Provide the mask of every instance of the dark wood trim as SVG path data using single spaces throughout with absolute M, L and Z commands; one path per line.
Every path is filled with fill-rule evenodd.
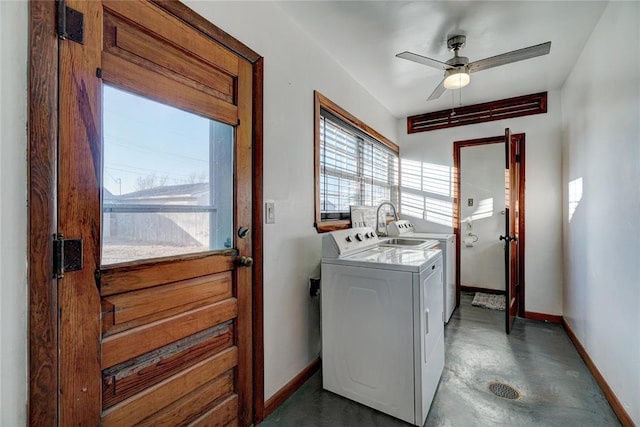
M 317 91 L 314 91 L 314 198 L 314 226 L 318 233 L 328 232 L 348 228 L 352 225 L 349 220 L 328 220 L 322 221 L 320 209 L 320 190 L 319 186 L 320 172 L 319 166 L 320 162 L 320 119 L 321 109 L 325 109 L 336 115 L 381 143 L 398 155 L 399 153 L 399 146 L 351 114 Z
M 519 300 L 518 315 L 522 317 L 526 317 L 525 304 L 525 256 L 526 246 L 524 243 L 526 240 L 525 232 L 526 228 L 525 190 L 526 186 L 526 154 L 525 133 L 518 133 L 511 136 L 519 139 L 520 158 L 519 205 L 519 220 L 518 235 L 521 243 L 519 247 L 519 271 L 518 284 Z
M 320 369 L 321 365 L 321 359 L 319 357 L 313 361 L 304 369 L 283 387 L 265 402 L 265 417 L 271 414 L 302 386 L 310 377 Z
M 627 412 L 615 393 L 609 385 L 604 377 L 600 372 L 584 347 L 564 317 L 562 317 L 562 324 L 572 342 L 599 386 L 620 422 L 625 427 L 634 427 L 635 425 L 631 417 Z
M 456 306 L 460 306 L 460 292 L 463 288 L 460 283 L 461 234 L 460 229 L 460 173 L 460 160 L 461 148 L 498 143 L 504 143 L 504 135 L 488 137 L 469 140 L 455 141 L 453 144 L 453 177 L 454 185 L 453 226 L 456 237 L 456 291 L 457 299 Z M 518 316 L 525 317 L 525 250 L 526 246 L 525 231 L 525 188 L 526 176 L 525 169 L 526 165 L 525 150 L 525 133 L 512 134 L 512 138 L 519 138 L 521 143 L 520 176 L 519 186 L 520 196 L 519 203 L 520 221 L 519 225 L 520 247 L 519 298 Z
M 460 287 L 461 291 L 474 292 L 489 293 L 487 294 L 505 295 L 507 291 L 495 289 L 491 289 L 471 286 L 461 285 Z
M 329 223 L 322 224 L 320 208 L 320 182 L 319 184 L 320 176 L 320 132 L 320 111 L 321 103 L 317 91 L 314 91 L 314 225 L 319 233 L 320 232 L 333 231 L 328 229 L 320 228 Z M 341 224 L 340 228 L 347 228 L 348 225 L 343 227 Z
M 52 235 L 56 232 L 57 212 L 56 204 L 57 170 L 58 88 L 58 41 L 56 35 L 56 1 L 29 1 L 29 77 L 28 160 L 29 186 L 28 225 L 29 341 L 29 382 L 28 425 L 57 426 L 58 412 L 57 392 L 58 388 L 58 358 L 57 309 L 58 305 L 56 283 L 52 275 Z
M 350 228 L 351 224 L 349 220 L 337 220 L 333 221 L 324 221 L 322 222 L 316 221 L 315 226 L 318 232 L 321 233 Z
M 262 59 L 261 56 L 245 45 L 182 3 L 176 0 L 150 0 L 163 9 L 199 31 L 209 38 L 215 41 L 253 64 Z
M 453 110 L 449 109 L 407 117 L 407 132 L 410 134 L 479 123 L 545 113 L 547 112 L 547 92 L 538 93 L 461 107 L 455 109 L 455 115 L 451 114 Z
M 52 236 L 56 231 L 56 225 L 58 97 L 58 40 L 56 34 L 56 17 L 57 5 L 54 0 L 29 2 L 29 120 L 28 124 L 29 152 L 29 248 L 28 252 L 29 308 L 29 386 L 28 425 L 58 425 L 58 373 L 57 296 L 56 283 L 52 278 Z M 197 29 L 208 37 L 251 62 L 253 66 L 254 103 L 253 108 L 254 143 L 253 234 L 254 279 L 253 284 L 253 363 L 254 389 L 253 400 L 256 416 L 264 415 L 264 385 L 263 300 L 263 231 L 262 227 L 263 161 L 263 60 L 261 56 L 178 1 L 172 0 L 153 0 L 158 6 Z
M 263 127 L 264 61 L 260 57 L 253 65 L 253 163 L 254 167 L 253 174 L 253 257 L 254 261 L 253 268 L 253 384 L 254 425 L 264 420 L 264 335 L 263 310 L 264 302 L 263 291 L 264 269 L 263 246 L 263 231 L 264 217 L 263 204 L 264 132 Z
M 460 185 L 460 161 L 461 149 L 465 147 L 477 146 L 504 142 L 504 136 L 494 136 L 490 137 L 480 138 L 471 140 L 457 141 L 453 142 L 453 170 L 454 192 L 453 197 L 454 201 L 453 206 L 453 226 L 456 239 L 456 306 L 459 307 L 460 303 L 460 299 L 461 285 L 460 281 L 461 275 L 461 244 L 460 217 L 461 207 L 460 194 L 461 190 Z
M 353 115 L 317 91 L 314 91 L 314 98 L 321 108 L 327 109 L 334 114 L 350 123 L 355 127 L 364 132 L 376 140 L 382 143 L 398 155 L 399 151 L 399 146 Z M 320 110 L 317 110 L 318 115 L 314 120 L 318 123 Z
M 557 324 L 562 324 L 563 320 L 562 316 L 543 313 L 532 312 L 526 311 L 522 317 L 533 320 L 543 321 L 545 322 Z

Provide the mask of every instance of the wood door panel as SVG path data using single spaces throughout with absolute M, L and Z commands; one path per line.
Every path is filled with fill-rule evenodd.
M 167 13 L 151 3 L 143 1 L 116 1 L 103 1 L 105 9 L 144 28 L 148 31 L 183 49 L 187 49 L 194 55 L 205 61 L 211 66 L 222 70 L 231 75 L 238 75 L 238 56 L 202 35 L 194 32 L 192 28 L 172 17 Z
M 189 424 L 189 427 L 205 427 L 238 426 L 238 421 L 236 415 L 238 412 L 238 399 L 237 395 L 233 395 L 226 398 L 219 403 L 218 403 L 210 410 Z
M 221 323 L 237 317 L 238 311 L 237 301 L 234 297 L 226 300 L 201 308 L 167 318 L 120 333 L 105 338 L 102 342 L 102 350 L 101 367 L 104 369 L 134 358 Z
M 180 399 L 194 390 L 237 366 L 238 358 L 238 347 L 232 347 L 201 362 L 165 380 L 122 402 L 103 412 L 102 419 L 103 426 L 113 426 L 134 425 Z
M 176 401 L 139 423 L 139 426 L 152 427 L 160 425 L 168 425 L 173 426 L 184 425 L 191 421 L 197 419 L 202 415 L 208 412 L 211 408 L 216 406 L 216 402 L 230 396 L 234 390 L 234 376 L 232 371 L 228 371 L 215 379 L 200 387 L 187 395 Z
M 103 335 L 107 336 L 146 323 L 217 302 L 232 297 L 232 279 L 230 271 L 213 275 L 184 280 L 174 283 L 106 297 L 102 299 L 102 309 Z
M 238 111 L 237 106 L 210 95 L 159 73 L 140 66 L 110 53 L 102 51 L 102 78 L 105 82 L 166 104 L 175 106 L 202 116 L 208 117 L 233 126 L 238 124 Z
M 140 357 L 132 361 L 125 362 L 103 371 L 102 378 L 102 391 L 103 409 L 107 409 L 117 403 L 122 401 L 163 380 L 201 361 L 230 347 L 234 344 L 235 329 L 233 322 L 229 321 L 217 326 L 195 334 Z
M 59 369 L 64 374 L 59 376 L 59 425 L 92 425 L 100 414 L 100 382 L 99 351 L 100 321 L 99 317 L 100 301 L 93 274 L 98 267 L 100 242 L 100 192 L 102 127 L 101 123 L 102 111 L 100 83 L 95 74 L 95 69 L 100 67 L 100 53 L 102 9 L 100 3 L 69 0 L 66 5 L 84 14 L 84 46 L 76 43 L 60 43 L 59 68 L 67 72 L 59 72 L 59 110 L 58 195 L 71 196 L 58 203 L 58 231 L 66 238 L 83 238 L 83 267 L 81 271 L 67 272 L 57 283 L 58 307 L 51 307 L 58 314 L 59 347 Z
M 132 263 L 120 266 L 106 267 L 101 270 L 99 280 L 101 296 L 113 295 L 125 292 L 143 289 L 175 282 L 189 278 L 194 278 L 207 275 L 211 275 L 234 269 L 233 258 L 238 252 L 234 250 L 200 254 L 169 259 L 159 259 Z
M 230 103 L 234 103 L 235 80 L 233 76 L 213 68 L 207 63 L 185 51 L 177 48 L 163 40 L 158 39 L 123 21 L 109 14 L 105 14 L 104 25 L 104 50 L 118 56 L 195 88 Z

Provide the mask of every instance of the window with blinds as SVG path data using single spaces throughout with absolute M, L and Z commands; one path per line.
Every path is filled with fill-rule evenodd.
M 375 206 L 384 201 L 391 201 L 397 204 L 398 186 L 398 154 L 360 129 L 354 126 L 327 109 L 320 108 L 319 123 L 319 204 L 321 221 L 346 220 L 350 219 L 350 205 Z

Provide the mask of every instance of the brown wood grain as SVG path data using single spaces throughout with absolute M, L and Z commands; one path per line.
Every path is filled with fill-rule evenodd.
M 101 368 L 105 369 L 136 357 L 205 329 L 234 318 L 238 315 L 237 299 L 232 298 L 201 308 L 183 313 L 107 337 L 102 342 L 102 349 Z
M 526 135 L 523 133 L 519 133 L 512 136 L 518 140 L 520 160 L 519 194 L 520 194 L 518 209 L 519 215 L 518 232 L 520 244 L 518 255 L 519 255 L 519 265 L 518 290 L 519 296 L 518 301 L 519 305 L 518 310 L 518 315 L 526 317 L 525 297 L 526 293 L 525 282 L 526 275 L 525 273 L 526 265 L 525 261 L 526 243 L 526 211 L 525 207 L 526 201 L 525 195 L 526 181 Z
M 115 366 L 104 371 L 102 376 L 103 386 L 102 398 L 104 410 L 165 379 L 199 362 L 232 346 L 234 340 L 235 332 L 232 323 L 227 323 L 201 332 L 131 361 Z
M 321 150 L 320 129 L 321 107 L 321 99 L 318 92 L 314 90 L 314 225 L 318 233 L 319 232 L 334 231 L 324 228 L 327 226 L 337 224 L 337 221 L 333 221 L 323 224 L 321 216 L 320 193 L 320 175 L 321 177 L 320 167 L 321 157 L 320 159 Z M 348 221 L 339 221 L 342 223 L 346 223 Z M 340 227 L 345 224 L 339 224 Z
M 407 117 L 407 133 L 414 133 L 492 121 L 543 113 L 547 113 L 547 92 L 538 93 L 461 107 L 455 109 L 455 115 L 451 114 L 451 109 L 444 110 L 411 116 Z
M 227 49 L 196 31 L 190 26 L 184 22 L 176 19 L 164 10 L 151 2 L 141 1 L 115 1 L 103 1 L 106 9 L 112 13 L 141 27 L 145 28 L 149 32 L 154 33 L 168 42 L 173 44 L 178 48 L 187 50 L 212 66 L 234 76 L 238 74 L 238 57 Z
M 326 109 L 340 117 L 359 129 L 366 133 L 373 138 L 383 144 L 392 151 L 397 154 L 399 153 L 399 149 L 398 145 L 378 132 L 370 126 L 363 122 L 319 92 L 314 90 L 314 95 L 319 103 L 320 107 Z M 319 116 L 315 120 L 319 120 Z
M 264 419 L 264 333 L 263 306 L 264 302 L 263 285 L 264 270 L 263 245 L 263 229 L 264 225 L 263 210 L 263 167 L 264 163 L 263 130 L 263 86 L 264 62 L 260 57 L 253 65 L 253 193 L 253 247 L 252 251 L 254 260 L 253 271 L 252 307 L 253 319 L 252 341 L 253 351 L 253 390 L 254 426 Z
M 226 398 L 200 417 L 189 424 L 189 427 L 206 427 L 237 426 L 238 400 L 237 395 L 233 395 Z
M 183 425 L 191 421 L 208 412 L 210 406 L 218 399 L 224 396 L 230 396 L 233 392 L 234 382 L 233 371 L 228 371 L 209 383 L 205 384 L 187 395 L 176 401 L 139 423 L 139 427 L 154 427 L 160 425 L 170 425 L 172 426 Z
M 84 45 L 69 41 L 60 42 L 59 163 L 58 192 L 60 196 L 58 206 L 58 230 L 67 238 L 83 238 L 83 270 L 65 273 L 58 285 L 59 295 L 59 425 L 94 425 L 99 418 L 101 385 L 100 376 L 100 298 L 95 283 L 94 274 L 99 264 L 100 242 L 101 147 L 102 136 L 101 121 L 102 115 L 101 82 L 96 76 L 96 69 L 101 67 L 102 8 L 100 3 L 75 0 L 67 0 L 66 5 L 84 14 Z
M 185 84 L 228 102 L 232 103 L 234 99 L 234 77 L 219 70 L 189 53 L 179 49 L 140 30 L 111 15 L 105 15 L 104 50 L 115 55 Z
M 563 316 L 562 321 L 563 326 L 572 342 L 599 386 L 603 392 L 605 397 L 611 406 L 623 427 L 635 427 L 633 420 L 620 401 L 617 396 L 595 364 L 586 349 L 582 344 L 564 317 Z
M 240 120 L 240 124 L 236 129 L 236 178 L 235 192 L 236 196 L 235 223 L 237 228 L 244 226 L 251 227 L 253 223 L 252 213 L 253 205 L 252 195 L 253 189 L 253 155 L 252 151 L 253 139 L 253 89 L 253 69 L 249 62 L 243 60 L 239 62 L 238 89 L 238 101 Z M 236 270 L 236 297 L 238 301 L 237 337 L 238 353 L 238 370 L 236 376 L 239 406 L 239 424 L 249 426 L 253 420 L 253 384 L 252 291 L 252 268 L 241 267 Z M 247 237 L 237 239 L 236 246 L 242 256 L 253 256 L 252 232 Z
M 265 403 L 265 418 L 272 413 L 281 405 L 311 377 L 315 373 L 321 368 L 321 358 L 316 358 L 304 369 L 271 397 Z
M 512 138 L 511 132 L 509 128 L 505 128 L 505 134 L 504 139 L 506 158 L 506 177 L 508 180 L 504 185 L 509 187 L 505 189 L 505 208 L 507 213 L 506 218 L 507 219 L 505 236 L 518 238 L 517 233 L 519 189 L 519 163 L 516 161 L 518 149 L 516 139 Z M 518 278 L 518 252 L 520 244 L 515 240 L 510 240 L 505 242 L 506 251 L 505 268 L 506 277 L 507 303 L 505 312 L 506 332 L 509 334 L 513 327 L 517 312 L 517 306 L 516 302 L 517 294 L 516 290 Z
M 61 195 L 71 194 L 71 208 L 64 213 L 74 212 L 76 221 L 88 232 L 82 234 L 85 244 L 85 270 L 67 274 L 64 280 L 71 288 L 60 294 L 60 300 L 69 310 L 58 311 L 55 288 L 50 279 L 47 285 L 33 285 L 32 273 L 48 270 L 51 247 L 50 237 L 55 228 L 54 219 L 49 222 L 47 235 L 33 231 L 34 222 L 30 222 L 30 242 L 36 242 L 44 248 L 40 254 L 30 247 L 30 255 L 39 257 L 30 261 L 30 397 L 29 416 L 31 425 L 95 425 L 99 423 L 100 401 L 99 345 L 100 341 L 100 303 L 93 274 L 99 267 L 99 245 L 94 244 L 100 233 L 99 202 L 101 186 L 101 103 L 99 87 L 102 83 L 96 76 L 96 69 L 101 68 L 100 50 L 102 31 L 102 10 L 100 3 L 68 0 L 69 5 L 85 14 L 85 46 L 76 45 L 61 54 L 60 68 L 56 62 L 58 41 L 55 35 L 57 3 L 53 1 L 39 1 L 30 3 L 30 24 L 38 21 L 38 14 L 43 15 L 39 24 L 31 25 L 30 85 L 43 85 L 35 90 L 30 89 L 30 149 L 44 155 L 39 163 L 30 164 L 30 173 L 38 172 L 44 181 L 37 184 L 30 178 L 30 212 L 34 213 L 34 188 L 51 201 L 42 203 L 43 209 L 36 212 L 44 222 L 54 209 L 45 210 L 54 204 L 56 195 L 55 168 L 58 100 L 55 96 L 58 73 L 67 99 L 60 99 L 60 108 L 68 122 L 68 128 L 77 128 L 74 143 L 78 145 L 61 164 L 62 169 L 65 161 L 82 166 L 63 177 L 68 181 L 60 186 Z M 132 28 L 146 27 L 145 32 L 152 33 L 145 25 L 149 23 L 162 33 L 175 35 L 172 48 L 190 39 L 189 28 L 196 27 L 206 41 L 216 40 L 213 45 L 194 53 L 197 57 L 231 73 L 238 58 L 227 54 L 243 45 L 224 32 L 217 33 L 208 31 L 214 26 L 177 1 L 170 1 L 158 6 L 145 2 L 112 2 L 111 6 L 122 19 L 124 9 L 141 14 L 127 20 Z M 97 285 L 103 284 L 107 295 L 175 282 L 185 277 L 196 277 L 232 269 L 237 252 L 232 250 L 225 253 L 189 256 L 171 260 L 155 260 L 144 266 L 139 262 L 118 264 L 101 270 L 104 281 L 98 275 Z M 257 75 L 262 85 L 262 58 L 247 48 L 244 52 L 253 64 L 254 90 Z M 259 99 L 251 99 L 254 111 L 246 116 L 254 124 L 262 121 L 262 91 Z M 238 399 L 220 408 L 230 408 L 231 420 L 220 424 L 237 425 Z M 56 409 L 58 402 L 57 373 L 55 363 L 58 350 L 60 355 L 60 415 Z M 55 347 L 54 336 L 47 336 L 47 331 L 54 334 L 59 327 L 64 342 Z M 37 143 L 31 145 L 38 122 L 42 124 Z M 246 304 L 258 317 L 262 317 L 262 305 L 256 307 Z M 261 144 L 263 140 L 245 126 L 245 132 Z M 66 138 L 72 133 L 61 123 L 60 136 Z M 116 272 L 125 280 L 112 287 Z M 66 237 L 74 237 L 76 229 L 67 226 Z M 248 211 L 260 210 L 262 206 L 249 203 Z M 257 246 L 252 238 L 247 244 L 252 251 Z M 141 285 L 134 282 L 137 278 L 150 279 Z M 261 227 L 254 227 L 251 234 L 262 233 Z M 134 396 L 121 402 L 112 409 L 128 403 Z M 179 23 L 178 28 L 167 25 L 171 20 Z M 72 332 L 80 334 L 71 343 Z M 60 325 L 52 324 L 60 315 Z M 61 42 L 61 46 L 69 45 L 73 42 Z M 36 309 L 33 304 L 36 300 L 40 306 Z M 151 12 L 156 7 L 161 14 Z M 30 163 L 36 158 L 30 153 Z M 261 172 L 251 176 L 261 178 Z M 143 317 L 148 322 L 153 315 Z M 250 417 L 245 415 L 244 426 Z M 40 108 L 33 109 L 35 101 Z M 148 390 L 137 393 L 143 396 Z
M 523 317 L 534 320 L 544 321 L 550 323 L 561 324 L 563 319 L 561 315 L 555 315 L 543 313 L 533 312 L 526 311 Z
M 56 182 L 58 99 L 57 63 L 58 51 L 58 41 L 56 36 L 55 1 L 29 1 L 29 78 L 28 157 L 29 189 L 28 219 L 29 225 L 28 248 L 29 317 L 29 391 L 28 424 L 38 426 L 57 426 L 58 354 L 57 315 L 58 298 L 56 284 L 52 274 L 52 237 L 56 230 Z
M 236 106 L 171 78 L 133 63 L 107 52 L 102 52 L 102 80 L 126 90 L 166 104 L 175 106 L 199 115 L 232 125 L 238 124 L 238 112 Z
M 191 367 L 186 369 L 179 373 L 112 407 L 102 414 L 102 425 L 109 426 L 134 425 L 162 409 L 201 386 L 231 369 L 237 365 L 237 347 L 232 347 Z
M 113 295 L 119 293 L 142 289 L 174 282 L 185 279 L 210 275 L 234 269 L 233 258 L 236 254 L 235 250 L 212 253 L 199 254 L 172 259 L 163 259 L 132 263 L 124 265 L 103 267 L 100 273 L 100 289 L 103 296 Z
M 241 42 L 222 30 L 218 27 L 177 0 L 150 0 L 155 4 L 167 12 L 186 22 L 203 33 L 207 37 L 218 42 L 226 48 L 254 64 L 263 58 L 260 55 Z
M 453 144 L 453 172 L 452 176 L 453 182 L 453 227 L 456 238 L 456 264 L 455 268 L 456 276 L 456 306 L 460 307 L 460 293 L 462 289 L 461 282 L 461 239 L 460 220 L 461 204 L 460 196 L 461 192 L 460 173 L 460 165 L 461 149 L 465 147 L 470 147 L 497 143 L 501 143 L 505 140 L 503 136 L 494 136 L 490 137 L 478 138 L 470 140 L 455 141 Z
M 171 284 L 106 297 L 103 301 L 107 301 L 112 304 L 114 312 L 114 324 L 117 325 L 188 304 L 201 301 L 216 302 L 231 297 L 231 273 L 225 272 L 213 275 L 184 280 Z

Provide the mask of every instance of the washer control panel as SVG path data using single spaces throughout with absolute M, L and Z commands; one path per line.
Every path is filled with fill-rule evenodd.
M 373 246 L 377 245 L 380 241 L 379 237 L 373 229 L 369 227 L 359 227 L 333 231 L 323 236 L 323 257 L 336 257 L 364 249 Z
M 415 231 L 414 226 L 410 221 L 406 220 L 398 220 L 388 224 L 387 228 L 389 236 L 396 236 Z

